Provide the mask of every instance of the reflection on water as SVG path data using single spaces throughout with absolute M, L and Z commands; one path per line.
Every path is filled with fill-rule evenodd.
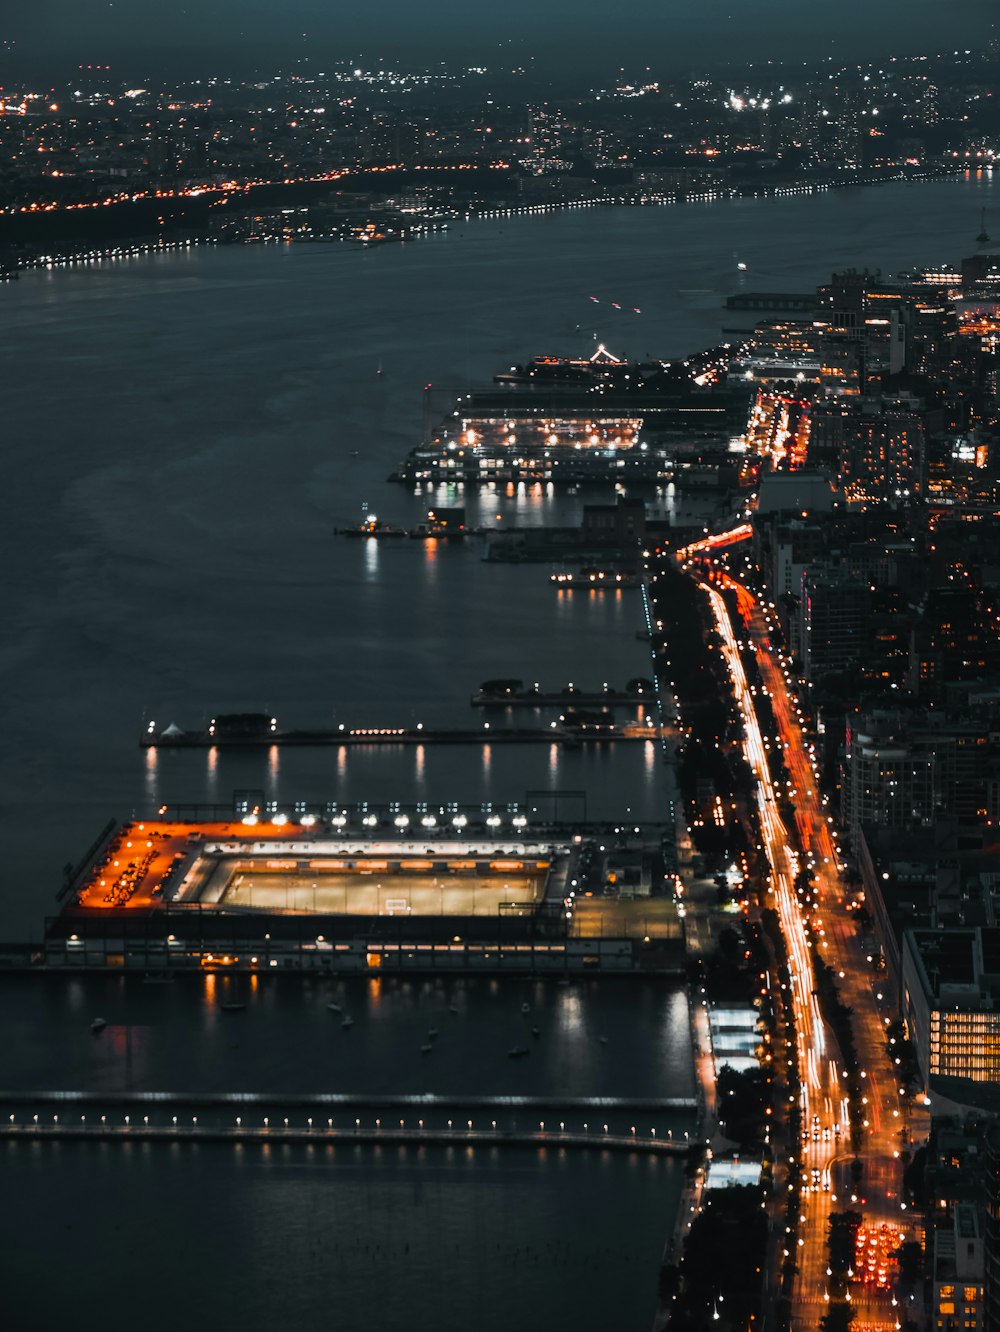
M 671 1159 L 492 1148 L 225 1146 L 43 1143 L 35 1149 L 11 1142 L 1 1153 L 5 1182 L 19 1205 L 0 1212 L 0 1248 L 20 1256 L 5 1274 L 4 1310 L 11 1328 L 79 1326 L 81 1309 L 99 1309 L 108 1332 L 122 1332 L 140 1317 L 145 1332 L 170 1332 L 189 1324 L 215 1326 L 261 1332 L 293 1327 L 301 1332 L 442 1331 L 508 1332 L 510 1328 L 572 1328 L 577 1332 L 648 1332 L 655 1304 L 657 1269 L 683 1182 L 683 1165 Z M 185 1247 L 210 1259 L 149 1267 L 149 1236 L 182 1236 Z M 51 1252 L 42 1244 L 23 1245 L 24 1235 L 50 1233 L 55 1215 L 66 1241 L 60 1260 L 69 1279 L 51 1280 Z

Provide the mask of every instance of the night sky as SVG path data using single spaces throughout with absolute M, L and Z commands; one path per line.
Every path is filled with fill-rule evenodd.
M 354 57 L 406 64 L 462 59 L 500 69 L 534 60 L 537 71 L 565 78 L 575 70 L 601 73 L 621 62 L 632 70 L 647 63 L 658 74 L 733 61 L 915 53 L 981 45 L 997 31 L 997 0 L 779 0 L 629 0 L 428 0 L 65 0 L 36 0 L 1 6 L 0 38 L 10 54 L 29 67 L 80 62 L 112 61 L 122 74 L 144 68 L 201 73 L 214 67 L 225 73 L 306 56 L 315 61 Z

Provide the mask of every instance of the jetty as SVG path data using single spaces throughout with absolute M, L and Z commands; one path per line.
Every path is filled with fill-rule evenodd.
M 650 719 L 619 724 L 604 718 L 567 717 L 565 721 L 553 721 L 544 725 L 495 725 L 487 720 L 478 726 L 450 727 L 423 725 L 350 727 L 343 723 L 325 728 L 285 729 L 266 721 L 263 725 L 221 730 L 216 723 L 200 729 L 182 729 L 172 724 L 160 730 L 151 723 L 139 738 L 142 749 L 169 748 L 247 748 L 327 746 L 408 746 L 434 744 L 468 745 L 499 744 L 557 744 L 572 748 L 585 744 L 599 744 L 658 741 L 665 730 Z M 558 704 L 583 701 L 576 696 L 558 696 Z M 499 697 L 489 700 L 490 705 L 505 705 L 512 701 Z M 474 695 L 473 706 L 487 706 L 486 700 L 477 703 Z M 599 701 L 608 702 L 608 697 L 602 694 Z M 640 699 L 630 697 L 628 701 L 634 703 Z

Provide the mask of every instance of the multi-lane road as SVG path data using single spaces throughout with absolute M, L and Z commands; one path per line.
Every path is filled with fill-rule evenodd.
M 892 1265 L 883 1256 L 916 1233 L 900 1193 L 909 1109 L 885 1037 L 889 1010 L 874 964 L 862 947 L 842 879 L 839 849 L 786 663 L 773 640 L 771 610 L 712 560 L 713 581 L 700 584 L 710 601 L 743 723 L 745 756 L 755 775 L 757 809 L 770 872 L 769 898 L 777 911 L 788 952 L 800 1066 L 802 1121 L 802 1207 L 798 1233 L 786 1237 L 798 1250 L 798 1269 L 793 1298 L 793 1327 L 817 1329 L 834 1291 L 828 1269 L 827 1231 L 831 1212 L 851 1209 L 863 1213 L 864 1227 L 849 1296 L 857 1315 L 855 1327 L 890 1332 L 901 1324 Z M 822 957 L 834 970 L 842 1000 L 852 1008 L 855 1043 L 861 1066 L 865 1127 L 856 1158 L 851 1146 L 846 1075 L 837 1045 L 819 1009 L 808 923 Z M 766 735 L 741 657 L 751 643 L 773 713 L 775 735 Z M 773 746 L 780 746 L 788 774 L 788 788 L 779 792 L 767 759 Z M 805 867 L 813 876 L 812 901 L 800 901 L 795 885 L 796 874 Z M 779 810 L 782 797 L 793 805 L 798 838 L 792 838 Z M 734 622 L 722 590 L 733 593 L 739 613 Z M 718 552 L 712 545 L 703 553 L 710 558 Z

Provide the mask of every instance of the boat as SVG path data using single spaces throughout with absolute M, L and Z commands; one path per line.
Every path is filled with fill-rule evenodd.
M 459 1009 L 457 1005 L 453 1004 L 449 1004 L 448 1009 L 449 1012 L 456 1015 L 459 1013 Z
M 245 1010 L 247 1006 L 246 1002 L 241 1000 L 224 1001 L 220 1005 L 221 1011 L 228 1011 L 232 1012 Z
M 602 1045 L 608 1045 L 608 1037 L 604 1036 L 599 1036 L 599 1040 Z
M 345 1015 L 341 1024 L 342 1028 L 347 1029 L 354 1025 L 354 1019 L 348 1015 Z
M 530 1054 L 530 1049 L 526 1047 L 521 1047 L 515 1046 L 508 1050 L 507 1054 L 509 1058 L 520 1058 Z
M 521 1012 L 526 1015 L 530 1010 L 530 1006 L 527 1002 L 523 1002 L 521 1006 Z
M 327 1004 L 327 1008 L 329 1011 L 338 1013 L 342 1012 L 342 1007 L 337 1003 L 332 1001 Z
M 532 1027 L 532 1034 L 536 1039 L 540 1037 L 541 1031 L 539 1027 L 536 1025 Z
M 430 1053 L 434 1048 L 432 1043 L 425 1043 L 420 1047 L 420 1051 L 422 1055 L 426 1055 Z
M 102 1031 L 107 1025 L 107 1023 L 105 1019 L 98 1017 L 92 1021 L 90 1029 L 92 1033 L 96 1034 Z
M 438 1029 L 434 1027 L 429 1029 L 427 1034 L 429 1039 L 433 1039 L 437 1037 L 439 1033 Z

